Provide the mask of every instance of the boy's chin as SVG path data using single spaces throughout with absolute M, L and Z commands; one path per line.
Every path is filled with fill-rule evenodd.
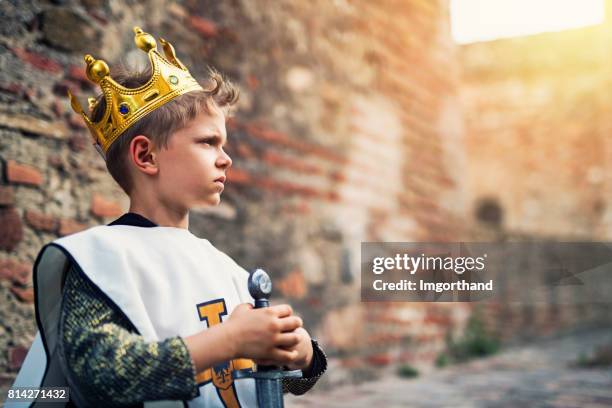
M 201 201 L 197 203 L 194 207 L 195 208 L 205 209 L 207 207 L 214 207 L 219 205 L 221 201 L 221 196 L 218 192 L 214 194 Z

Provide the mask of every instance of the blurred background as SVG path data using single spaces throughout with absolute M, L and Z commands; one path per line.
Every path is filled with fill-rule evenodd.
M 241 98 L 236 115 L 228 122 L 229 152 L 234 161 L 220 207 L 196 209 L 190 216 L 190 231 L 209 240 L 247 269 L 262 266 L 273 276 L 277 302 L 290 302 L 329 355 L 329 370 L 314 389 L 303 397 L 289 398 L 288 406 L 523 406 L 612 406 L 612 309 L 610 303 L 571 298 L 572 284 L 558 289 L 573 301 L 537 304 L 403 303 L 360 303 L 360 243 L 364 241 L 609 241 L 612 233 L 612 2 L 600 0 L 502 0 L 304 1 L 234 0 L 228 1 L 0 0 L 0 372 L 2 396 L 12 383 L 36 332 L 31 275 L 33 262 L 42 245 L 59 237 L 114 220 L 128 209 L 127 199 L 109 176 L 81 120 L 71 110 L 66 95 L 68 88 L 83 101 L 99 91 L 85 78 L 83 54 L 90 53 L 112 65 L 144 66 L 147 57 L 133 44 L 133 25 L 171 42 L 196 79 L 205 75 L 207 64 L 216 67 L 241 88 Z M 528 270 L 538 280 L 540 271 Z

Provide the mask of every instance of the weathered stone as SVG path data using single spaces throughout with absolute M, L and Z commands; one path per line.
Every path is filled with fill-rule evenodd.
M 189 13 L 185 8 L 180 5 L 176 3 L 171 3 L 167 5 L 166 10 L 176 18 L 183 19 L 185 19 L 189 17 Z
M 66 137 L 68 133 L 68 129 L 62 121 L 51 122 L 39 119 L 32 116 L 13 114 L 0 113 L 0 126 L 18 130 L 27 133 L 53 138 L 62 139 Z
M 107 5 L 108 1 L 109 0 L 80 0 L 83 5 L 83 6 L 89 9 L 99 9 Z
M 312 87 L 314 80 L 314 76 L 311 70 L 300 66 L 296 66 L 289 69 L 286 75 L 286 83 L 289 88 L 290 89 L 295 92 L 301 92 L 306 90 Z
M 208 215 L 219 218 L 229 220 L 234 220 L 236 217 L 236 211 L 235 207 L 223 202 L 216 206 L 211 206 L 199 207 L 192 209 L 191 213 L 197 214 Z
M 63 7 L 56 7 L 45 10 L 41 15 L 42 31 L 45 41 L 51 45 L 60 49 L 73 52 L 85 52 L 94 54 L 99 52 L 99 47 L 101 43 L 102 32 L 98 26 L 94 21 L 73 8 Z

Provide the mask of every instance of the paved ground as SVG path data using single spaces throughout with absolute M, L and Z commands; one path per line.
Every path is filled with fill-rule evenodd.
M 286 398 L 286 407 L 291 408 L 314 407 L 373 407 L 377 408 L 396 407 L 412 407 L 417 408 L 442 407 L 465 408 L 472 407 L 505 408 L 533 407 L 576 408 L 612 407 L 612 367 L 592 369 L 570 367 L 570 362 L 575 360 L 581 352 L 590 352 L 598 344 L 610 344 L 612 340 L 612 330 L 569 336 L 506 351 L 494 357 L 436 371 L 413 380 L 391 377 L 360 385 L 340 387 L 331 391 L 318 393 L 314 390 L 303 396 Z

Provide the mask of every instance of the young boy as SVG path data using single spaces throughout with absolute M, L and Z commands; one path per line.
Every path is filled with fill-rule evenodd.
M 293 314 L 289 304 L 253 310 L 247 287 L 248 273 L 208 241 L 195 236 L 187 230 L 189 210 L 197 206 L 219 204 L 231 159 L 223 150 L 227 140 L 225 121 L 238 95 L 234 87 L 212 69 L 205 88 L 197 83 L 178 59 L 171 45 L 161 39 L 165 57 L 159 52 L 154 38 L 135 26 L 135 44 L 149 55 L 151 71 L 110 75 L 107 64 L 86 55 L 87 76 L 102 87 L 103 94 L 96 100 L 90 99 L 91 116 L 84 113 L 75 98 L 70 95 L 73 108 L 82 115 L 106 161 L 109 172 L 130 197 L 130 212 L 111 223 L 56 240 L 42 249 L 34 268 L 35 305 L 39 332 L 13 387 L 29 385 L 35 387 L 70 386 L 70 406 L 140 406 L 144 406 L 256 407 L 255 385 L 252 379 L 233 380 L 232 370 L 255 368 L 254 364 L 276 365 L 303 371 L 303 378 L 283 380 L 283 391 L 301 394 L 311 388 L 326 368 L 326 356 L 302 326 L 302 320 Z

